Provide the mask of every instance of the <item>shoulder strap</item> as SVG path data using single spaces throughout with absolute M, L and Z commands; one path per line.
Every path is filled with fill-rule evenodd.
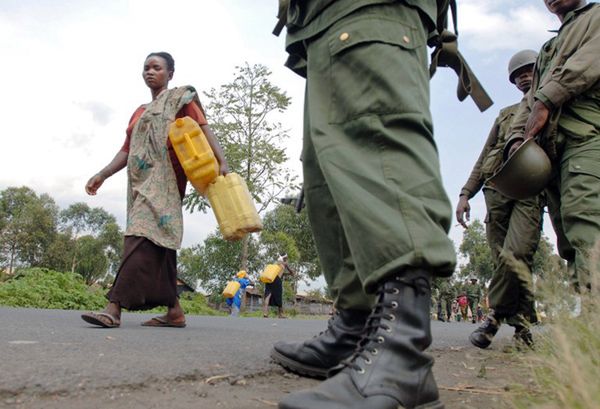
M 489 108 L 493 102 L 477 78 L 458 49 L 457 10 L 456 0 L 438 0 L 437 32 L 433 33 L 429 40 L 429 45 L 435 48 L 431 55 L 430 74 L 432 78 L 438 66 L 449 67 L 455 71 L 458 77 L 457 94 L 458 100 L 463 101 L 469 94 L 481 112 Z M 454 33 L 447 29 L 448 23 L 448 13 L 449 9 L 452 14 Z
M 278 21 L 272 33 L 278 37 L 285 26 L 287 22 L 287 12 L 289 4 L 289 0 L 279 0 L 279 5 L 277 17 Z

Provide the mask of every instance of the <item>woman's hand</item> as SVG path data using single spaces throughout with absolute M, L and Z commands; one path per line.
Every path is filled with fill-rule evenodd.
M 229 173 L 230 173 L 228 165 L 226 160 L 221 161 L 223 162 L 219 161 L 219 174 L 223 176 L 225 176 Z
M 90 195 L 96 195 L 98 189 L 102 185 L 106 178 L 102 175 L 99 173 L 90 178 L 86 184 L 85 187 L 86 192 Z
M 128 152 L 123 151 L 119 151 L 108 165 L 95 175 L 90 178 L 86 184 L 85 188 L 86 192 L 90 195 L 95 195 L 106 179 L 122 169 L 127 165 L 128 156 Z

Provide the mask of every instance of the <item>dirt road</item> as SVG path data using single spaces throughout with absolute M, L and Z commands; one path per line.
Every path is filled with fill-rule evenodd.
M 274 408 L 280 398 L 289 392 L 317 385 L 317 381 L 288 374 L 269 361 L 268 354 L 272 339 L 304 339 L 324 327 L 325 321 L 312 321 L 245 319 L 232 320 L 224 317 L 189 317 L 186 330 L 148 330 L 140 328 L 138 322 L 147 317 L 139 314 L 129 314 L 123 317 L 132 324 L 116 330 L 95 330 L 79 322 L 78 312 L 5 309 L 0 308 L 0 386 L 0 408 L 21 409 L 66 409 L 219 408 Z M 510 342 L 510 334 L 505 331 L 490 350 L 481 351 L 468 345 L 466 338 L 473 324 L 456 323 L 452 324 L 433 323 L 433 332 L 436 340 L 430 352 L 436 359 L 434 370 L 442 398 L 448 409 L 469 408 L 508 408 L 506 401 L 515 385 L 526 385 L 529 381 L 525 369 L 519 369 L 519 355 L 502 352 L 503 346 Z

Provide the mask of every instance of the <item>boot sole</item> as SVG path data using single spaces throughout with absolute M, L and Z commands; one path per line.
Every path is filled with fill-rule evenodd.
M 481 349 L 485 349 L 491 345 L 491 341 L 490 341 L 486 344 L 480 342 L 472 336 L 474 335 L 472 333 L 469 337 L 469 342 L 470 340 L 471 344 Z
M 311 366 L 300 363 L 291 359 L 280 353 L 274 349 L 272 349 L 270 355 L 273 360 L 278 364 L 286 369 L 299 375 L 320 379 L 326 379 L 329 368 L 325 369 Z
M 445 407 L 443 403 L 438 400 L 431 402 L 421 405 L 416 406 L 415 409 L 445 409 Z M 403 409 L 403 407 L 399 407 L 398 409 Z

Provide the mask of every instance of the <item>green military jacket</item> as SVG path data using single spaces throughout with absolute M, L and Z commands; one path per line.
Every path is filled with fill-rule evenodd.
M 465 287 L 465 291 L 468 298 L 471 299 L 480 299 L 482 296 L 482 290 L 480 285 L 478 284 L 467 284 Z
M 542 101 L 552 112 L 550 120 L 540 137 L 540 142 L 553 160 L 557 157 L 556 144 L 561 142 L 560 138 L 586 139 L 600 135 L 600 65 L 597 60 L 600 55 L 600 4 L 592 3 L 568 13 L 565 17 L 556 37 L 544 44 L 536 62 L 531 90 L 527 94 L 522 100 L 509 131 L 510 139 L 522 137 L 527 119 L 536 100 Z
M 317 35 L 324 31 L 340 19 L 365 6 L 402 2 L 412 7 L 418 8 L 426 18 L 426 22 L 430 26 L 431 30 L 435 29 L 435 24 L 437 17 L 437 0 L 290 0 L 287 13 L 287 23 L 286 50 L 290 56 L 285 64 L 300 75 L 305 76 L 306 52 L 304 45 L 304 41 Z
M 456 298 L 456 291 L 449 279 L 440 279 L 439 286 L 440 297 L 443 298 L 452 298 L 452 299 Z
M 470 199 L 479 192 L 486 180 L 494 174 L 498 170 L 502 163 L 504 146 L 508 138 L 508 131 L 514 116 L 520 104 L 517 103 L 502 109 L 494 122 L 484 146 L 478 158 L 466 183 L 461 190 L 460 195 L 465 195 Z

